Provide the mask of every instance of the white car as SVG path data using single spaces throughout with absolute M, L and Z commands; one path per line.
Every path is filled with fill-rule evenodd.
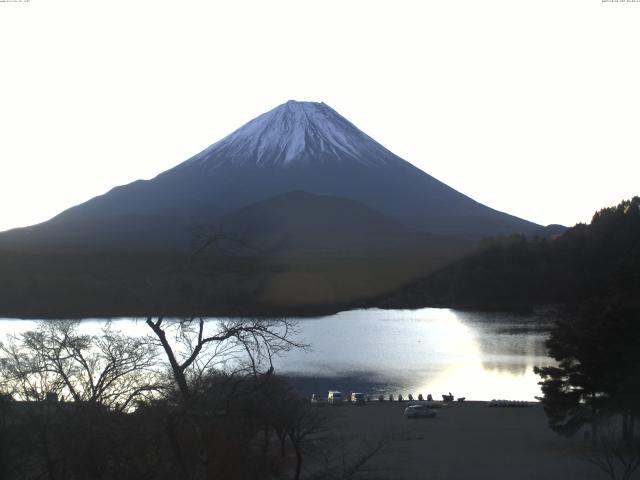
M 411 405 L 405 408 L 404 413 L 405 418 L 432 418 L 436 417 L 437 413 L 436 411 L 428 408 L 424 405 L 417 404 L 419 405 Z
M 343 401 L 343 395 L 341 392 L 332 390 L 328 392 L 328 394 L 327 403 L 331 405 L 337 406 L 338 405 L 342 405 Z

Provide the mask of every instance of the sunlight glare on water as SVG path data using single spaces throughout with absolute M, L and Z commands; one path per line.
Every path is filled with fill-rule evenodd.
M 471 399 L 487 400 L 495 398 L 532 400 L 541 393 L 532 366 L 549 364 L 544 345 L 546 334 L 538 329 L 528 332 L 527 325 L 532 319 L 501 315 L 460 313 L 449 309 L 423 309 L 419 310 L 364 310 L 345 312 L 319 319 L 300 320 L 303 337 L 312 345 L 312 352 L 291 352 L 277 363 L 281 371 L 302 376 L 335 377 L 345 376 L 357 378 L 360 383 L 377 383 L 388 386 L 380 389 L 382 393 L 424 394 L 431 393 L 435 399 L 448 392 Z
M 539 379 L 533 372 L 533 366 L 551 364 L 544 346 L 549 320 L 528 315 L 496 314 L 427 308 L 418 310 L 352 310 L 320 318 L 299 319 L 300 339 L 311 345 L 308 351 L 292 351 L 275 360 L 276 371 L 294 377 L 324 379 L 323 386 L 342 378 L 341 385 L 366 388 L 369 393 L 426 395 L 430 393 L 437 399 L 449 392 L 468 399 L 489 400 L 493 398 L 532 400 L 540 394 Z M 132 335 L 146 335 L 151 333 L 144 319 L 113 319 L 113 327 Z M 0 319 L 0 338 L 36 327 L 35 320 Z M 82 333 L 99 334 L 105 319 L 87 319 L 82 321 L 79 328 Z

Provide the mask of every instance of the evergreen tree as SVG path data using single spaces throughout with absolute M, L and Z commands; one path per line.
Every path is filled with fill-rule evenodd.
M 580 317 L 559 322 L 547 342 L 548 354 L 558 362 L 557 366 L 535 368 L 535 372 L 543 378 L 541 383 L 543 395 L 541 399 L 551 427 L 557 433 L 570 436 L 587 423 L 591 424 L 594 444 L 597 440 L 597 423 L 609 415 L 620 414 L 623 419 L 623 437 L 632 438 L 635 418 L 640 415 L 640 353 L 637 348 L 640 343 L 640 313 L 635 307 L 599 303 L 588 307 Z

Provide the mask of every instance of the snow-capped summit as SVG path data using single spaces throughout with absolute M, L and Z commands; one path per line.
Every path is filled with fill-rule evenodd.
M 236 165 L 287 166 L 300 162 L 336 162 L 353 161 L 366 165 L 383 165 L 400 159 L 355 126 L 325 103 L 296 101 L 291 100 L 257 117 L 194 157 L 190 161 L 212 168 L 224 163 Z

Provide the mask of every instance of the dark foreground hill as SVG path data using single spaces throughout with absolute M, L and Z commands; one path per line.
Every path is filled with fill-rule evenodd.
M 487 240 L 479 250 L 452 264 L 408 285 L 379 303 L 389 307 L 417 307 L 431 305 L 444 305 L 461 307 L 495 309 L 525 308 L 554 303 L 570 304 L 601 299 L 636 305 L 640 302 L 640 196 L 613 207 L 602 209 L 594 215 L 591 224 L 578 224 L 555 239 L 543 238 L 530 239 L 520 235 Z
M 263 255 L 304 254 L 350 256 L 362 256 L 370 254 L 394 254 L 409 249 L 413 251 L 427 248 L 441 237 L 443 242 L 447 237 L 422 233 L 414 231 L 395 220 L 357 202 L 346 198 L 296 191 L 276 196 L 237 210 L 220 218 L 220 230 L 226 235 L 241 240 L 244 246 Z
M 433 245 L 427 250 L 402 257 L 381 255 L 332 257 L 326 256 L 211 256 L 199 255 L 194 258 L 181 255 L 155 254 L 78 254 L 14 252 L 0 251 L 0 317 L 61 318 L 139 316 L 154 314 L 185 316 L 200 315 L 208 316 L 223 315 L 257 316 L 306 315 L 330 313 L 363 305 L 367 301 L 397 289 L 408 281 L 447 264 L 472 247 L 469 240 L 456 238 L 451 241 Z
M 221 217 L 218 226 L 192 230 L 191 253 L 166 253 L 150 248 L 146 251 L 96 252 L 79 248 L 72 251 L 0 251 L 0 315 L 42 317 L 120 316 L 158 314 L 189 315 L 258 315 L 311 314 L 349 308 L 393 289 L 469 251 L 478 241 L 478 237 L 428 234 L 413 231 L 394 220 L 352 200 L 303 192 L 290 192 L 237 210 Z M 135 233 L 136 217 L 128 219 L 127 245 L 152 245 L 155 240 Z M 105 224 L 92 247 L 118 244 L 120 238 Z M 171 231 L 168 221 L 161 229 L 156 222 L 154 234 L 161 235 Z
M 65 317 L 146 315 L 150 314 L 181 315 L 306 315 L 349 308 L 397 288 L 408 281 L 449 262 L 472 249 L 479 239 L 473 236 L 456 236 L 416 233 L 385 216 L 351 200 L 298 192 L 292 192 L 244 208 L 226 215 L 214 230 L 194 231 L 191 253 L 164 253 L 159 251 L 93 252 L 80 249 L 73 251 L 22 251 L 0 250 L 0 316 Z M 108 230 L 105 226 L 103 234 L 112 239 Z

